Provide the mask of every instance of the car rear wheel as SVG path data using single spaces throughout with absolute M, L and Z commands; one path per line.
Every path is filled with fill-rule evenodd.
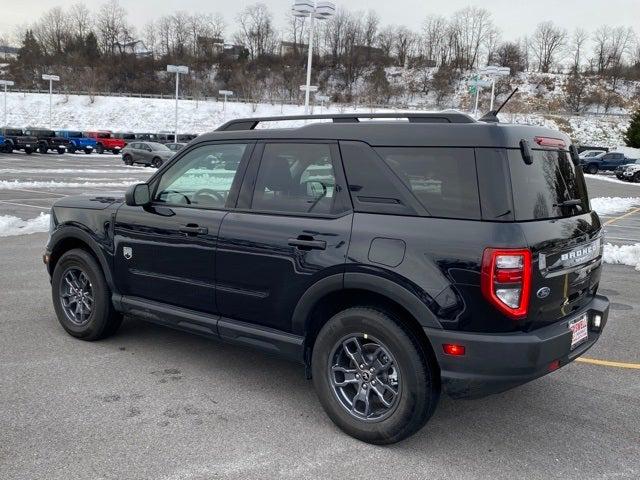
M 68 148 L 68 152 L 72 154 L 74 154 L 76 152 L 76 148 L 73 146 L 69 146 Z
M 160 168 L 162 166 L 163 162 L 161 158 L 155 157 L 152 162 L 152 166 L 156 168 Z
M 633 182 L 638 183 L 640 183 L 640 171 L 638 172 L 636 172 L 632 178 Z
M 593 164 L 590 164 L 587 169 L 587 173 L 592 174 L 597 174 L 598 172 L 598 166 Z
M 57 153 L 59 154 L 63 154 L 67 151 L 66 150 L 64 147 L 60 147 L 57 149 Z
M 91 148 L 85 148 L 84 151 L 85 155 L 86 153 L 87 155 L 92 153 L 93 151 L 93 149 Z
M 435 410 L 440 394 L 440 383 L 436 362 L 410 331 L 388 312 L 368 307 L 355 307 L 340 312 L 331 318 L 323 327 L 318 335 L 313 349 L 312 360 L 313 381 L 323 408 L 336 425 L 351 436 L 366 442 L 376 444 L 388 444 L 397 442 L 413 434 L 423 427 Z
M 38 151 L 40 154 L 44 154 L 48 153 L 48 148 L 46 145 L 42 144 L 41 143 L 38 147 Z
M 116 332 L 122 321 L 122 315 L 116 312 L 111 302 L 111 292 L 106 282 L 101 268 L 93 256 L 83 249 L 74 249 L 65 253 L 56 264 L 52 278 L 52 294 L 54 306 L 58 320 L 67 333 L 77 338 L 89 341 L 105 338 Z
M 34 150 L 31 148 L 25 148 L 25 150 L 24 150 L 27 155 L 31 155 L 32 154 Z

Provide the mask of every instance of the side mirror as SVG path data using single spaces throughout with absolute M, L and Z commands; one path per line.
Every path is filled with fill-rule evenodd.
M 150 195 L 150 191 L 149 184 L 145 183 L 138 184 L 134 184 L 128 188 L 125 194 L 125 201 L 126 205 L 131 206 L 145 206 L 149 204 L 151 200 Z

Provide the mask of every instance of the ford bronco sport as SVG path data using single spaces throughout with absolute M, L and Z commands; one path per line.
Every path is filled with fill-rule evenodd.
M 594 345 L 608 320 L 609 301 L 597 293 L 601 275 L 603 234 L 600 219 L 590 206 L 577 152 L 566 135 L 546 128 L 479 121 L 460 113 L 364 115 L 355 114 L 237 119 L 191 142 L 144 183 L 132 186 L 124 196 L 75 196 L 58 200 L 52 208 L 50 236 L 44 257 L 51 278 L 53 302 L 58 319 L 68 334 L 86 340 L 102 339 L 116 332 L 124 315 L 263 350 L 300 362 L 313 382 L 326 413 L 346 433 L 376 445 L 396 442 L 418 431 L 434 412 L 441 390 L 456 398 L 482 397 L 531 381 L 571 362 Z M 295 128 L 255 128 L 276 120 L 289 127 L 301 118 L 309 123 Z

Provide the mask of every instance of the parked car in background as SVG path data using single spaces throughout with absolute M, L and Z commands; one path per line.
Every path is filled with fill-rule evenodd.
M 91 154 L 94 150 L 97 144 L 96 139 L 85 137 L 81 131 L 65 130 L 59 130 L 55 132 L 57 136 L 67 139 L 69 143 L 66 148 L 69 153 L 74 153 L 77 151 L 84 151 L 85 154 Z
M 625 165 L 616 170 L 616 176 L 618 179 L 638 183 L 640 183 L 640 160 L 633 163 Z
M 5 140 L 3 135 L 0 135 L 0 151 L 1 153 L 4 147 L 5 141 Z
M 609 152 L 610 149 L 608 147 L 594 146 L 581 145 L 577 147 L 577 149 L 580 154 L 584 152 L 593 150 L 605 152 Z
M 580 159 L 580 164 L 584 172 L 591 174 L 596 174 L 600 171 L 614 171 L 622 165 L 630 163 L 631 159 L 627 158 L 623 153 L 617 152 L 609 152 L 602 155 L 590 158 L 586 158 Z
M 6 153 L 11 153 L 15 150 L 22 150 L 29 155 L 36 151 L 38 142 L 36 137 L 26 135 L 26 134 L 21 128 L 4 127 L 0 129 L 0 133 L 6 139 L 2 150 Z
M 84 135 L 88 137 L 96 140 L 96 152 L 100 154 L 104 153 L 106 151 L 110 151 L 114 154 L 119 154 L 126 144 L 123 139 L 114 137 L 113 132 L 106 130 L 94 131 L 84 132 Z
M 155 142 L 157 143 L 161 143 L 160 140 L 159 135 L 155 133 L 135 133 L 134 135 L 136 140 Z
M 176 142 L 175 133 L 163 131 L 157 134 L 157 142 L 166 144 L 170 143 L 182 143 L 186 144 L 197 137 L 197 135 L 188 133 L 180 134 L 178 136 L 177 142 Z
M 123 149 L 122 154 L 123 161 L 126 165 L 141 164 L 158 168 L 173 156 L 175 152 L 171 150 L 164 145 L 156 142 L 140 142 L 136 141 L 130 143 Z
M 579 154 L 579 158 L 584 159 L 590 158 L 597 157 L 603 154 L 608 153 L 604 150 L 588 150 L 584 151 Z
M 628 178 L 625 178 L 624 174 L 627 169 L 631 166 L 636 164 L 637 160 L 631 160 L 627 163 L 621 165 L 616 168 L 614 172 L 617 178 L 621 180 L 628 180 Z
M 65 153 L 70 142 L 65 138 L 57 135 L 55 131 L 49 129 L 29 127 L 25 129 L 25 135 L 36 137 L 37 141 L 37 149 L 40 154 L 45 154 L 52 150 L 60 154 Z
M 187 145 L 186 143 L 167 143 L 163 145 L 167 146 L 166 147 L 175 152 L 179 151 Z
M 125 146 L 136 139 L 135 134 L 132 132 L 117 132 L 115 133 L 114 134 L 114 138 L 121 139 L 125 142 Z

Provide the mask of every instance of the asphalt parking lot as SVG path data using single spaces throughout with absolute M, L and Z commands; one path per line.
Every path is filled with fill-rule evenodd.
M 611 317 L 601 341 L 587 354 L 591 362 L 573 363 L 552 374 L 506 393 L 475 401 L 455 401 L 443 397 L 433 418 L 420 433 L 390 448 L 367 445 L 342 434 L 323 413 L 310 382 L 304 379 L 302 368 L 252 351 L 128 319 L 118 334 L 104 341 L 89 344 L 69 337 L 58 324 L 52 308 L 48 281 L 41 259 L 46 233 L 0 238 L 0 479 L 155 479 L 276 478 L 411 478 L 500 479 L 527 478 L 600 479 L 640 477 L 640 273 L 629 266 L 605 265 L 600 291 L 612 300 Z M 124 166 L 118 156 L 106 155 L 0 155 L 0 214 L 30 219 L 47 210 L 55 199 L 72 193 L 123 190 L 125 184 L 146 179 L 154 170 Z M 640 212 L 603 217 L 609 241 L 620 244 L 640 243 Z M 588 179 L 590 197 L 640 197 L 640 186 Z M 598 364 L 613 361 L 619 366 Z

